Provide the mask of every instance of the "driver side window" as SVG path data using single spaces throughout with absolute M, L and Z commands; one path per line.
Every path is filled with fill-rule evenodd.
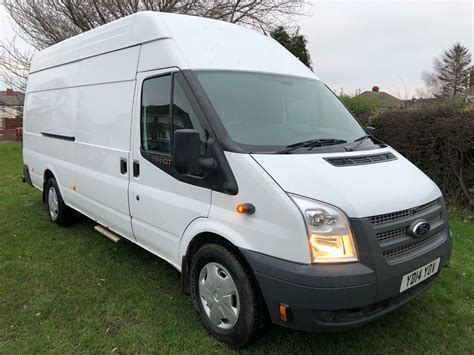
M 142 89 L 141 116 L 141 147 L 142 151 L 156 153 L 169 156 L 173 155 L 172 148 L 174 131 L 180 129 L 196 129 L 200 134 L 202 142 L 205 140 L 205 135 L 203 130 L 198 121 L 197 113 L 194 110 L 183 89 L 182 85 L 183 81 L 182 75 L 180 72 L 144 80 Z
M 171 145 L 172 123 L 170 108 L 171 96 L 171 75 L 166 75 L 145 80 L 143 83 L 141 109 L 141 147 L 143 151 L 150 152 L 154 152 L 166 155 L 171 155 Z

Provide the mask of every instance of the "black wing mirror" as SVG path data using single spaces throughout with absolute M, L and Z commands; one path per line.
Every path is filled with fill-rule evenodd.
M 194 129 L 179 129 L 174 132 L 173 148 L 174 156 L 173 160 L 175 169 L 178 173 L 188 175 L 188 174 L 199 175 L 205 169 L 214 167 L 215 162 L 214 158 L 206 158 L 201 156 L 201 142 L 199 132 Z
M 366 128 L 366 129 L 369 134 L 370 135 L 374 137 L 376 137 L 376 128 L 371 126 L 367 127 Z

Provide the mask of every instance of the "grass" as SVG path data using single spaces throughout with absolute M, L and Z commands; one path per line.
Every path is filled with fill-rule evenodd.
M 92 222 L 85 219 L 66 229 L 50 224 L 39 191 L 19 181 L 22 173 L 21 144 L 4 142 L 0 147 L 0 353 L 72 353 L 85 352 L 89 353 L 182 352 L 209 353 L 233 352 L 233 350 L 211 338 L 200 324 L 192 306 L 190 298 L 181 294 L 179 273 L 158 258 L 130 243 L 115 244 L 94 231 Z M 402 308 L 378 321 L 345 333 L 321 334 L 297 332 L 273 326 L 266 335 L 243 350 L 246 352 L 284 352 L 289 353 L 344 352 L 433 352 L 472 353 L 474 349 L 474 221 L 471 215 L 451 215 L 454 244 L 452 263 L 432 289 Z

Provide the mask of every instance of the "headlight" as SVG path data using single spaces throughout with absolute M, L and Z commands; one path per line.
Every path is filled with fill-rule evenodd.
M 295 195 L 288 194 L 300 210 L 304 217 L 308 232 L 309 244 L 313 263 L 353 262 L 358 260 L 354 239 L 351 230 L 349 222 L 345 214 L 337 208 L 328 204 L 310 199 Z

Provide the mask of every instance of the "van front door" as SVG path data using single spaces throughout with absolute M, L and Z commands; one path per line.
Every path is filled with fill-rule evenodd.
M 132 168 L 129 191 L 129 202 L 133 231 L 138 244 L 169 262 L 177 268 L 181 267 L 178 254 L 180 239 L 189 223 L 198 218 L 206 218 L 210 207 L 211 197 L 211 189 L 182 180 L 173 167 L 173 135 L 175 130 L 182 128 L 193 128 L 199 131 L 204 141 L 205 133 L 199 121 L 200 112 L 181 73 L 177 69 L 171 73 L 169 69 L 165 71 L 138 73 L 135 95 L 134 115 L 132 137 Z

